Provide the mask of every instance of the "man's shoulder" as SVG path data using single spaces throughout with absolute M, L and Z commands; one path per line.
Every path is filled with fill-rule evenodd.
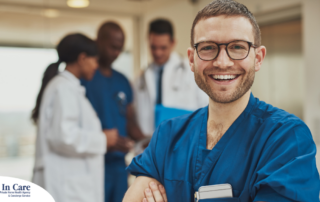
M 122 73 L 114 69 L 112 69 L 113 76 L 112 74 L 112 76 L 117 79 L 119 79 L 119 81 L 126 82 L 130 83 L 129 82 L 129 81 L 126 76 Z
M 258 121 L 257 122 L 261 127 L 265 129 L 264 136 L 267 130 L 268 131 L 270 132 L 270 135 L 274 136 L 277 134 L 283 136 L 285 136 L 285 134 L 289 134 L 295 131 L 295 130 L 304 131 L 304 134 L 296 134 L 299 136 L 307 137 L 308 139 L 311 137 L 311 133 L 308 127 L 300 118 L 295 115 L 288 112 L 282 109 L 280 109 L 257 99 L 257 102 L 255 108 L 251 111 L 250 115 L 255 117 Z
M 252 115 L 264 122 L 268 122 L 285 123 L 290 122 L 300 124 L 304 122 L 300 119 L 300 118 L 295 115 L 288 112 L 282 109 L 276 107 L 263 101 L 260 101 L 257 97 L 256 99 L 257 101 L 255 106 L 251 112 L 251 116 Z
M 112 75 L 111 77 L 107 77 L 103 75 L 102 74 L 99 70 L 98 68 L 95 73 L 93 78 L 89 81 L 83 80 L 82 78 L 81 82 L 85 84 L 88 83 L 92 83 L 99 80 L 107 78 L 116 78 L 115 81 L 120 82 L 118 81 L 122 82 L 121 81 L 129 82 L 129 81 L 125 75 L 118 71 L 114 69 L 112 69 Z

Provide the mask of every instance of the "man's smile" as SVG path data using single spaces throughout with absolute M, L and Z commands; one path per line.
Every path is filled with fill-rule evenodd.
M 238 77 L 240 75 L 238 74 L 214 74 L 209 76 L 215 80 L 232 80 Z
M 211 74 L 207 75 L 215 82 L 213 83 L 216 83 L 220 85 L 222 84 L 223 85 L 234 83 L 239 77 L 242 74 Z

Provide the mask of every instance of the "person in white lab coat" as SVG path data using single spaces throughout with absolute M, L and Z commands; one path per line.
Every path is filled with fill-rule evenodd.
M 33 177 L 32 181 L 47 190 L 57 202 L 104 202 L 104 197 L 103 189 L 104 187 L 104 170 L 103 155 L 105 154 L 107 146 L 107 139 L 105 133 L 102 131 L 100 122 L 94 110 L 85 96 L 85 90 L 80 84 L 80 78 L 90 80 L 98 66 L 97 60 L 98 51 L 94 41 L 81 34 L 71 34 L 62 39 L 57 47 L 57 51 L 59 56 L 59 61 L 50 65 L 45 71 L 40 91 L 38 95 L 36 105 L 32 113 L 32 118 L 38 127 L 38 131 L 36 145 L 36 156 Z M 66 68 L 63 72 L 59 73 L 58 68 L 61 62 L 66 62 Z M 112 142 L 114 138 L 108 138 L 108 144 Z
M 172 24 L 168 20 L 162 19 L 156 19 L 150 23 L 149 30 L 149 43 L 151 54 L 153 58 L 153 62 L 148 67 L 134 83 L 135 107 L 138 122 L 141 129 L 144 134 L 151 136 L 155 129 L 155 106 L 160 105 L 171 108 L 181 109 L 189 111 L 193 111 L 208 104 L 208 98 L 204 92 L 199 89 L 195 82 L 187 59 L 180 56 L 175 52 L 173 50 L 175 43 Z

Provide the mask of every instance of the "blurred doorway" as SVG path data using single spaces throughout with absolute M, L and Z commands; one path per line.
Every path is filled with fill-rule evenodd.
M 266 46 L 267 50 L 267 55 L 260 71 L 256 73 L 256 78 L 252 90 L 255 96 L 264 101 L 294 114 L 302 119 L 303 119 L 304 79 L 303 59 L 302 48 L 302 29 L 301 20 L 296 20 L 275 24 L 261 26 L 262 45 Z

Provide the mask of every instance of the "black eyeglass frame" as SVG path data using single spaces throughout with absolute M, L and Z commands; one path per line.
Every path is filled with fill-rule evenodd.
M 197 54 L 200 59 L 206 61 L 210 61 L 215 59 L 219 56 L 220 52 L 220 45 L 226 45 L 225 49 L 229 58 L 233 60 L 243 60 L 247 58 L 250 52 L 251 47 L 256 48 L 260 47 L 255 45 L 251 42 L 242 40 L 234 40 L 236 41 L 232 41 L 228 43 L 218 43 L 211 41 L 202 41 L 195 44 L 194 43 L 194 47 L 196 50 Z M 249 46 L 249 49 L 247 54 L 244 58 L 240 59 L 234 59 L 230 56 L 227 48 L 230 43 L 236 42 L 239 41 L 247 42 Z M 202 59 L 199 55 L 198 49 L 198 45 L 201 43 L 205 43 L 203 42 L 212 43 L 213 43 L 217 45 L 218 47 L 218 52 L 217 54 L 213 59 L 207 60 Z

